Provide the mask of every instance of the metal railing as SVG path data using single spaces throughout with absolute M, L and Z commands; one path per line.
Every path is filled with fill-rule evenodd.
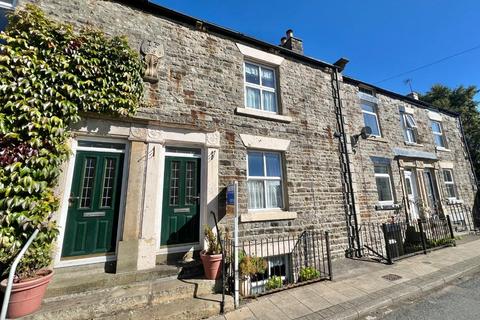
M 10 299 L 11 292 L 15 275 L 16 269 L 20 261 L 38 234 L 40 230 L 36 229 L 27 241 L 24 246 L 15 259 L 10 268 L 9 274 L 7 282 L 7 286 L 4 295 L 0 316 L 0 320 L 5 320 Z
M 454 231 L 459 233 L 464 232 L 479 232 L 480 222 L 480 218 L 474 214 L 474 210 L 465 204 L 461 203 L 456 203 L 450 204 L 446 203 L 445 208 L 446 214 L 450 215 L 452 224 Z
M 256 296 L 318 281 L 332 279 L 332 271 L 329 232 L 314 230 L 308 230 L 298 234 L 250 240 L 240 240 L 239 244 L 240 288 L 240 296 L 245 297 Z M 226 245 L 229 249 L 226 250 L 227 280 L 231 292 L 233 292 L 234 274 L 233 266 L 234 262 L 233 253 L 235 249 L 233 241 L 229 241 Z
M 444 219 L 436 218 L 422 219 L 408 222 L 400 221 L 401 222 L 386 223 L 370 222 L 361 224 L 360 232 L 364 249 L 363 256 L 371 259 L 390 264 L 394 261 L 403 258 L 420 253 L 426 253 L 431 250 L 449 246 L 455 245 L 455 239 L 451 221 L 449 215 Z

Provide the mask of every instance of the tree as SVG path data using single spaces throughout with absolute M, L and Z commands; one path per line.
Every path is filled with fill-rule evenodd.
M 420 97 L 421 100 L 443 109 L 454 112 L 459 113 L 463 126 L 466 140 L 471 156 L 477 178 L 480 178 L 480 119 L 479 102 L 474 100 L 475 95 L 480 92 L 480 90 L 475 86 L 470 86 L 466 87 L 462 86 L 452 89 L 440 84 L 435 84 L 430 90 Z

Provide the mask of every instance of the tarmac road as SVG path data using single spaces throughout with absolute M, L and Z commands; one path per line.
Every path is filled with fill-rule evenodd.
M 370 315 L 361 318 L 365 320 L 463 320 L 480 320 L 480 272 L 472 275 L 429 295 L 384 308 Z

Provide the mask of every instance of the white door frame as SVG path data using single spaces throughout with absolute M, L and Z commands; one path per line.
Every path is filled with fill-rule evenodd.
M 117 256 L 118 245 L 123 229 L 123 225 L 125 210 L 126 192 L 128 176 L 130 145 L 127 139 L 108 138 L 91 136 L 78 136 L 70 140 L 71 144 L 72 154 L 66 164 L 64 191 L 60 201 L 60 206 L 59 215 L 57 219 L 58 222 L 59 234 L 57 241 L 57 248 L 54 260 L 54 267 L 57 268 L 97 263 L 101 263 L 109 261 L 115 261 Z M 114 254 L 107 254 L 95 257 L 83 258 L 76 258 L 62 259 L 61 255 L 63 247 L 63 243 L 65 236 L 65 231 L 68 214 L 69 200 L 72 184 L 77 151 L 119 152 L 124 154 L 124 160 L 122 176 L 121 194 L 120 197 L 117 228 L 116 249 Z M 116 143 L 125 144 L 125 150 L 104 148 L 86 147 L 78 147 L 78 141 L 86 141 L 99 142 Z
M 207 182 L 206 149 L 204 145 L 198 145 L 186 143 L 180 143 L 177 141 L 170 143 L 165 143 L 162 147 L 161 156 L 160 179 L 159 188 L 160 186 L 159 198 L 157 212 L 158 212 L 157 217 L 156 230 L 158 230 L 158 236 L 156 240 L 157 254 L 164 254 L 195 251 L 203 248 L 202 233 L 202 226 L 207 223 L 207 208 L 206 204 L 207 200 Z M 161 248 L 161 236 L 163 212 L 163 196 L 165 179 L 165 159 L 169 156 L 200 158 L 200 186 L 199 227 L 199 241 L 195 243 L 168 246 Z M 174 147 L 194 149 L 200 150 L 200 155 L 193 155 L 186 153 L 170 153 L 165 150 L 169 147 Z
M 406 169 L 405 171 L 404 169 L 404 177 L 406 185 L 407 200 L 409 201 L 409 206 L 410 210 L 409 212 L 410 216 L 410 220 L 418 219 L 420 217 L 418 204 L 417 202 L 419 198 L 417 181 L 416 178 L 416 174 L 414 170 L 410 169 Z M 408 188 L 407 184 L 409 184 L 412 193 L 411 196 L 408 192 Z

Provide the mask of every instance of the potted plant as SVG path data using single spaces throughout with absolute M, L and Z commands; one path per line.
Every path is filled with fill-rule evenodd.
M 200 255 L 202 262 L 204 270 L 205 276 L 207 279 L 214 280 L 219 278 L 221 273 L 221 267 L 222 255 L 220 241 L 215 235 L 209 226 L 205 226 L 204 231 L 205 238 L 206 242 L 206 249 L 200 252 Z
M 240 284 L 240 293 L 242 296 L 246 296 L 250 295 L 251 291 L 251 286 L 252 278 L 260 274 L 264 274 L 267 267 L 267 263 L 265 259 L 258 257 L 246 255 L 244 251 L 241 251 L 239 257 Z
M 58 232 L 54 222 L 51 218 L 47 218 L 47 223 L 43 223 L 40 227 L 40 231 L 37 237 L 31 245 L 24 256 L 21 260 L 16 270 L 7 311 L 7 318 L 18 318 L 32 313 L 36 311 L 40 308 L 42 300 L 45 294 L 47 287 L 53 276 L 53 271 L 49 266 L 51 265 L 53 246 L 53 242 Z M 2 292 L 6 292 L 7 283 L 8 279 L 3 279 L 0 284 L 0 288 Z M 8 260 L 12 261 L 21 249 L 21 246 L 15 253 L 10 256 Z M 2 278 L 6 277 L 11 269 L 7 268 L 3 271 Z M 4 255 L 2 258 L 7 259 Z M 22 246 L 25 243 L 21 242 Z

